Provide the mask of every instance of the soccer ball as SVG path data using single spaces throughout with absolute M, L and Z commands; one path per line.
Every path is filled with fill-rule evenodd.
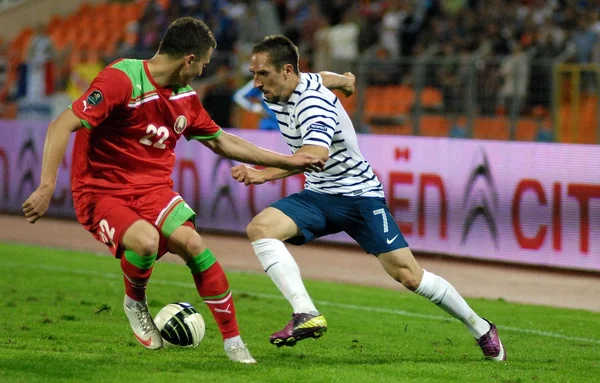
M 201 314 L 189 303 L 181 302 L 168 304 L 159 311 L 154 320 L 156 325 L 162 336 L 164 346 L 173 346 L 194 348 L 198 346 L 202 340 L 205 334 L 205 323 Z

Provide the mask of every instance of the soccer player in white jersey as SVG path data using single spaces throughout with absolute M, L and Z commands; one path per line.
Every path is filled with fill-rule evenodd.
M 495 325 L 477 315 L 451 284 L 441 277 L 422 269 L 415 259 L 387 206 L 381 184 L 366 160 L 361 154 L 352 122 L 337 97 L 322 85 L 320 75 L 299 74 L 297 47 L 284 36 L 269 36 L 253 48 L 250 70 L 254 75 L 255 86 L 262 91 L 267 105 L 276 113 L 281 132 L 293 153 L 311 153 L 327 162 L 322 173 L 306 173 L 305 190 L 277 201 L 256 216 L 247 227 L 247 233 L 256 254 L 264 269 L 292 306 L 293 312 L 291 321 L 282 330 L 271 335 L 270 342 L 278 346 L 293 346 L 298 340 L 321 337 L 327 331 L 327 323 L 313 303 L 303 284 L 298 266 L 282 241 L 300 245 L 319 237 L 343 231 L 350 235 L 366 252 L 375 255 L 387 273 L 410 290 L 426 298 L 463 323 L 476 339 L 486 358 L 498 361 L 506 360 L 506 354 Z M 246 165 L 240 165 L 232 168 L 232 177 L 246 185 L 259 184 L 289 176 L 300 172 L 273 168 L 258 170 Z M 349 76 L 348 88 L 353 88 L 353 78 Z

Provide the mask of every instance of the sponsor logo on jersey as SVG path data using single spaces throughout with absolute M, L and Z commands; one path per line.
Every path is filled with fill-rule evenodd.
M 102 93 L 98 90 L 95 90 L 87 96 L 87 103 L 90 105 L 95 106 L 99 104 L 103 101 L 103 97 Z
M 187 126 L 187 119 L 185 116 L 181 115 L 176 119 L 176 121 L 174 125 L 174 129 L 176 133 L 181 134 Z
M 319 124 L 311 124 L 308 129 L 309 130 L 313 130 L 326 132 L 327 131 L 327 127 L 323 125 Z

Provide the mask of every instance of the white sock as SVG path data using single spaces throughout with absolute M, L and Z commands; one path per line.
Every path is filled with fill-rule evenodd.
M 283 242 L 276 239 L 270 239 L 266 238 L 257 240 L 252 243 L 253 249 L 263 268 L 284 296 L 292 306 L 294 313 L 316 313 L 317 311 L 303 284 L 299 268 L 293 257 L 289 252 Z
M 463 323 L 468 329 L 474 337 L 478 339 L 490 330 L 490 326 L 488 322 L 479 317 L 449 282 L 442 278 L 434 274 L 424 270 L 423 278 L 419 286 L 415 292 L 416 293 L 428 299 L 440 307 L 449 314 Z
M 244 344 L 242 340 L 240 335 L 229 338 L 228 338 L 224 340 L 224 350 L 227 352 L 230 347 L 234 345 L 239 346 L 245 345 Z

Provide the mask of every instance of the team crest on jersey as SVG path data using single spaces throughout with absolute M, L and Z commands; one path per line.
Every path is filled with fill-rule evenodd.
M 87 103 L 90 105 L 95 106 L 99 104 L 103 101 L 103 97 L 102 93 L 98 90 L 95 90 L 87 96 Z
M 176 133 L 181 134 L 187 126 L 187 119 L 185 116 L 181 115 L 176 119 L 176 121 L 174 125 L 174 129 Z

